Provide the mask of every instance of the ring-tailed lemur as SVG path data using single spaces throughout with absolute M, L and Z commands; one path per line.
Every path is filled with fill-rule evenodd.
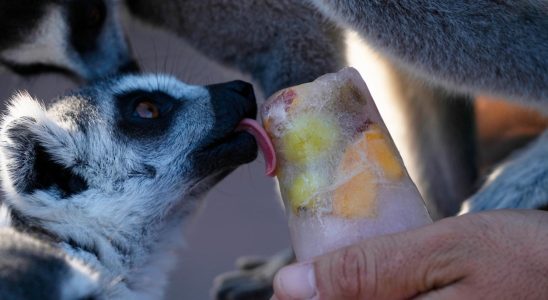
M 408 141 L 416 151 L 410 158 L 415 168 L 411 172 L 431 210 L 437 218 L 458 213 L 462 202 L 474 192 L 478 177 L 476 164 L 474 111 L 470 102 L 476 94 L 483 93 L 525 102 L 542 111 L 548 111 L 548 7 L 547 0 L 487 0 L 465 1 L 437 0 L 433 1 L 293 0 L 236 1 L 206 0 L 169 0 L 159 3 L 143 0 L 126 0 L 131 12 L 139 18 L 173 31 L 208 55 L 251 74 L 259 83 L 267 95 L 280 88 L 310 80 L 324 73 L 338 71 L 344 64 L 343 28 L 351 27 L 389 63 L 395 83 L 394 87 L 405 118 L 404 123 L 409 130 Z M 465 209 L 482 210 L 505 207 L 536 208 L 548 204 L 548 131 L 536 141 L 515 155 L 492 175 L 485 187 L 471 197 Z M 261 268 L 233 273 L 220 289 L 219 297 L 261 299 L 269 290 L 274 268 L 270 263 Z
M 116 0 L 47 0 L 43 1 L 31 0 L 0 0 L 0 27 L 2 31 L 0 38 L 0 63 L 19 74 L 32 75 L 46 71 L 56 71 L 86 79 L 95 79 L 122 71 L 131 71 L 136 70 L 137 66 L 130 53 L 119 19 Z
M 0 205 L 0 299 L 160 299 L 166 284 L 167 272 L 174 266 L 175 252 L 182 244 L 180 226 L 200 205 L 200 200 L 210 188 L 237 167 L 256 159 L 257 147 L 253 136 L 235 129 L 243 118 L 256 118 L 256 101 L 252 86 L 241 81 L 205 86 L 191 86 L 164 75 L 126 75 L 105 80 L 58 99 L 48 109 L 24 92 L 14 96 L 2 123 L 0 149 L 2 186 L 5 196 Z

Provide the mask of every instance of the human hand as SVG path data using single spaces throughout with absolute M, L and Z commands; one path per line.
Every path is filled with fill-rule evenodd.
M 548 296 L 548 213 L 539 211 L 497 211 L 459 216 L 445 219 L 416 230 L 369 239 L 360 243 L 320 257 L 313 262 L 297 264 L 286 267 L 279 271 L 274 281 L 275 299 L 281 300 L 306 299 L 435 299 L 544 299 Z

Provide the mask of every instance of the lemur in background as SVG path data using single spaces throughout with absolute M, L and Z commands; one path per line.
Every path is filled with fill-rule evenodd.
M 104 80 L 56 100 L 47 108 L 24 92 L 14 96 L 2 121 L 0 136 L 1 179 L 4 197 L 0 203 L 0 299 L 54 299 L 73 300 L 96 299 L 161 299 L 167 280 L 167 273 L 174 265 L 175 253 L 182 245 L 180 227 L 200 205 L 200 201 L 210 188 L 240 165 L 253 161 L 257 154 L 257 145 L 250 134 L 235 129 L 243 118 L 255 118 L 257 107 L 252 85 L 241 81 L 205 86 L 191 86 L 164 75 L 125 75 Z
M 76 77 L 90 80 L 125 71 L 137 71 L 137 65 L 133 59 L 125 39 L 118 15 L 117 0 L 0 0 L 0 27 L 2 31 L 0 38 L 0 64 L 22 75 L 32 75 L 48 71 L 61 72 Z
M 410 128 L 408 142 L 415 151 L 410 172 L 434 216 L 438 218 L 458 213 L 464 200 L 469 199 L 462 211 L 476 211 L 499 208 L 539 208 L 548 205 L 548 131 L 526 148 L 515 154 L 497 169 L 477 192 L 478 172 L 476 164 L 474 110 L 470 103 L 477 94 L 487 94 L 525 103 L 542 112 L 548 112 L 548 2 L 544 0 L 413 1 L 309 0 L 219 1 L 166 0 L 160 3 L 143 0 L 126 0 L 131 13 L 141 19 L 174 32 L 211 57 L 251 74 L 268 95 L 281 88 L 311 80 L 324 73 L 337 71 L 345 64 L 343 32 L 347 27 L 355 30 L 391 67 L 400 104 L 406 112 L 405 126 Z M 229 278 L 218 290 L 217 297 L 231 299 L 262 299 L 261 289 L 269 285 L 280 260 Z

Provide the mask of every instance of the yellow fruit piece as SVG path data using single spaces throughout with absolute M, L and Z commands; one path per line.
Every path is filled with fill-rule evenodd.
M 368 130 L 364 132 L 364 138 L 361 143 L 366 143 L 362 147 L 366 148 L 368 158 L 380 166 L 385 177 L 391 180 L 399 180 L 403 175 L 403 169 L 391 144 L 389 143 L 388 138 L 380 129 L 379 125 L 374 124 Z
M 282 143 L 286 159 L 292 163 L 304 163 L 313 161 L 330 151 L 337 142 L 339 138 L 339 134 L 340 130 L 337 123 L 332 120 L 327 116 L 317 113 L 308 113 L 300 116 L 294 120 L 292 126 L 282 138 Z
M 377 187 L 374 174 L 367 169 L 351 178 L 349 181 L 340 186 L 334 191 L 333 198 L 333 213 L 337 216 L 350 219 L 353 219 L 369 217 L 375 217 L 377 212 L 377 203 L 376 199 L 377 191 Z
M 310 209 L 314 207 L 315 203 L 313 197 L 321 185 L 321 181 L 319 177 L 312 173 L 302 173 L 297 176 L 293 181 L 291 186 L 288 192 L 289 194 L 289 201 L 292 208 L 295 213 L 298 213 L 302 209 Z

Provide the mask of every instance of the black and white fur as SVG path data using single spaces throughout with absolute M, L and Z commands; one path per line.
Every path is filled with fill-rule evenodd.
M 57 249 L 27 234 L 20 233 L 12 228 L 2 226 L 0 230 L 0 258 L 0 294 L 3 299 L 15 300 L 22 299 L 55 299 L 72 300 L 76 299 L 87 300 L 95 299 L 100 293 L 98 281 L 99 277 L 97 273 L 77 259 L 64 254 Z
M 40 295 L 39 299 L 158 299 L 162 297 L 168 274 L 176 259 L 175 252 L 182 244 L 180 226 L 198 208 L 201 199 L 210 188 L 237 167 L 256 158 L 257 146 L 252 136 L 244 132 L 235 132 L 239 120 L 256 116 L 256 102 L 251 85 L 241 81 L 207 86 L 191 86 L 164 75 L 129 75 L 108 79 L 58 99 L 47 108 L 24 92 L 14 96 L 2 123 L 0 137 L 1 179 L 5 196 L 0 205 L 0 255 L 0 266 L 13 265 L 10 269 L 0 268 L 0 279 L 8 278 L 12 282 L 0 280 L 0 299 L 22 299 Z M 150 108 L 151 102 L 160 115 L 153 119 L 143 118 L 138 113 L 140 104 Z M 45 272 L 51 272 L 51 277 L 44 277 Z
M 122 71 L 131 71 L 137 68 L 136 64 L 133 59 L 120 24 L 117 0 L 20 0 L 16 1 L 2 0 L 0 4 L 0 27 L 2 31 L 0 38 L 0 64 L 18 73 L 25 75 L 33 75 L 48 71 L 53 71 L 65 73 L 88 80 L 95 79 Z

